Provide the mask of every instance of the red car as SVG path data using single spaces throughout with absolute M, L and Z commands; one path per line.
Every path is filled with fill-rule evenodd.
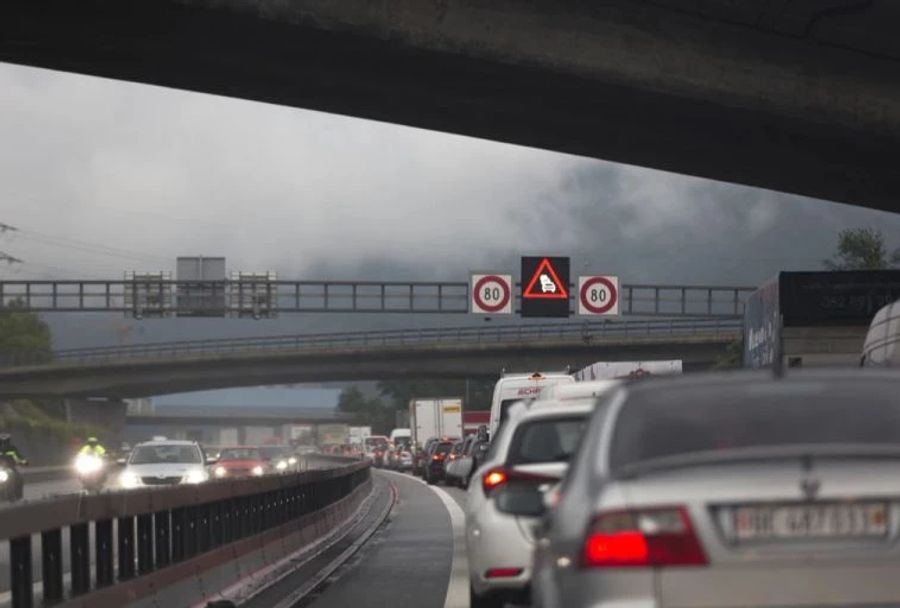
M 217 479 L 256 476 L 262 476 L 267 472 L 268 464 L 259 450 L 254 447 L 230 447 L 221 450 L 216 464 L 212 466 L 211 473 L 213 478 Z

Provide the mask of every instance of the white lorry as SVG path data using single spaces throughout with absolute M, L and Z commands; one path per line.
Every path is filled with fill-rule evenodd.
M 413 399 L 410 403 L 410 429 L 412 437 L 412 444 L 416 450 L 423 448 L 425 443 L 429 438 L 438 437 L 463 438 L 462 398 L 448 398 Z
M 531 373 L 504 374 L 495 385 L 492 401 L 490 417 L 489 432 L 492 440 L 495 436 L 497 431 L 507 417 L 509 408 L 514 404 L 521 401 L 530 402 L 540 398 L 542 391 L 547 388 L 559 384 L 575 382 L 575 378 L 565 372 L 535 372 Z
M 351 426 L 349 429 L 349 443 L 355 446 L 358 446 L 361 452 L 364 450 L 364 439 L 372 435 L 372 430 L 371 426 Z

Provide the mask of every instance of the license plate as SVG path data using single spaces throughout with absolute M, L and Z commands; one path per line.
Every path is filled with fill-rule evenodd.
M 879 537 L 887 534 L 887 507 L 885 503 L 874 503 L 826 504 L 744 506 L 736 508 L 733 513 L 733 523 L 736 540 L 844 538 L 859 537 Z

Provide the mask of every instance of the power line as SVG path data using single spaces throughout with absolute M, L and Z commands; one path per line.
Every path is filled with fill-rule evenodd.
M 147 254 L 110 246 L 91 243 L 57 235 L 51 235 L 31 230 L 20 229 L 0 222 L 0 233 L 10 231 L 15 232 L 21 238 L 45 245 L 75 250 L 90 254 L 120 258 L 127 258 L 133 260 L 156 263 L 171 261 L 167 258 L 151 254 Z
M 23 264 L 24 262 L 23 260 L 10 255 L 5 252 L 0 251 L 0 262 L 5 262 L 9 265 L 14 264 Z

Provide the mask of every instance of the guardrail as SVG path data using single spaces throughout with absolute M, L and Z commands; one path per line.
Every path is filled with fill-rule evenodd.
M 96 589 L 110 587 L 178 564 L 200 555 L 292 522 L 341 500 L 371 478 L 367 463 L 355 462 L 338 468 L 239 480 L 218 481 L 192 486 L 157 487 L 89 495 L 73 495 L 12 506 L 3 510 L 0 520 L 0 538 L 9 542 L 12 602 L 13 608 L 31 608 L 34 604 L 32 537 L 40 535 L 41 590 L 44 606 L 62 602 L 66 595 L 63 572 L 63 529 L 68 528 L 70 559 L 71 597 L 76 598 Z M 94 535 L 94 559 L 92 565 L 90 534 Z
M 598 321 L 575 323 L 497 325 L 476 327 L 435 328 L 336 333 L 304 334 L 285 336 L 215 339 L 62 350 L 45 357 L 19 356 L 0 357 L 0 361 L 7 366 L 59 363 L 81 364 L 95 362 L 154 358 L 165 359 L 203 355 L 214 355 L 360 347 L 457 344 L 466 343 L 508 343 L 539 342 L 545 340 L 574 338 L 588 342 L 609 337 L 646 336 L 683 336 L 731 334 L 742 329 L 742 322 L 737 319 L 671 319 L 657 320 Z

